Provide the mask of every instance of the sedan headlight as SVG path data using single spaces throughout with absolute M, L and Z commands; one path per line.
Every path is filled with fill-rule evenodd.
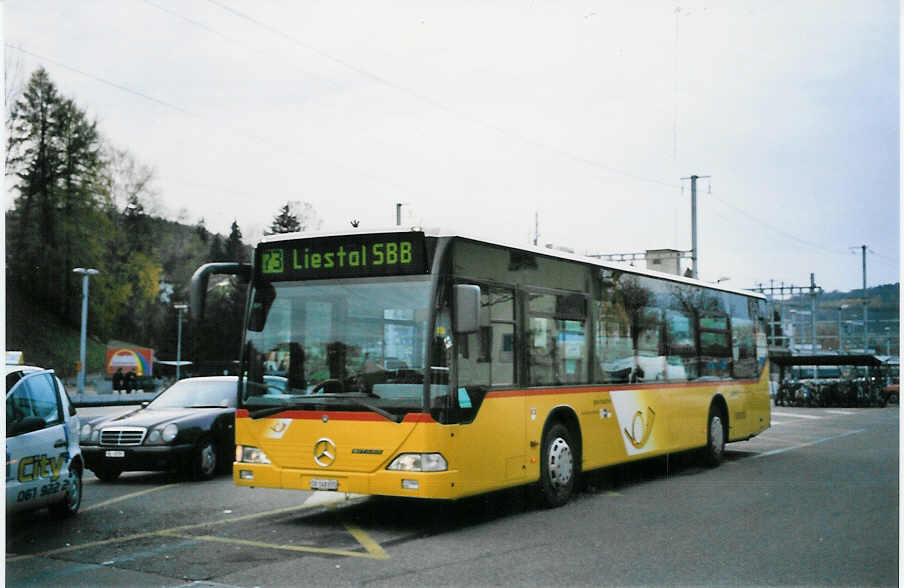
M 441 454 L 437 453 L 405 453 L 396 457 L 387 468 L 388 470 L 414 472 L 428 472 L 445 471 L 449 468 L 447 462 Z
M 148 432 L 145 442 L 146 444 L 153 445 L 166 444 L 172 442 L 177 436 L 179 431 L 178 426 L 174 423 L 155 427 Z
M 170 423 L 163 428 L 161 434 L 161 438 L 164 443 L 168 443 L 173 441 L 176 437 L 178 433 L 178 426 L 174 423 Z

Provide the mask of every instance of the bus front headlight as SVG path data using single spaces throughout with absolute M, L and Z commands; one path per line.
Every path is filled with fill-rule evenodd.
M 429 472 L 446 471 L 448 468 L 447 460 L 439 453 L 404 453 L 396 457 L 387 468 L 388 470 L 414 472 Z
M 236 461 L 243 463 L 247 463 L 270 464 L 271 462 L 262 450 L 253 446 L 246 446 L 236 445 Z

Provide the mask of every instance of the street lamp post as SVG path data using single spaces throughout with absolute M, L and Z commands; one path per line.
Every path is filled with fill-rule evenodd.
M 82 295 L 81 331 L 80 336 L 80 358 L 77 385 L 78 394 L 84 394 L 86 364 L 86 343 L 87 321 L 88 303 L 89 281 L 90 276 L 100 274 L 98 270 L 91 268 L 80 268 L 73 268 L 72 272 L 83 275 Z
M 189 307 L 185 304 L 177 304 L 173 307 L 177 310 L 178 315 L 177 342 L 176 380 L 180 380 L 181 354 L 182 321 L 182 312 Z

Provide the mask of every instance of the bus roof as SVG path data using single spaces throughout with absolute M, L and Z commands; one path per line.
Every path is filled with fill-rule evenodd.
M 354 229 L 343 231 L 332 231 L 284 233 L 265 236 L 260 239 L 259 244 L 300 239 L 324 237 L 336 237 L 374 233 L 396 233 L 423 232 L 426 236 L 437 237 L 454 237 L 497 246 L 573 261 L 604 268 L 657 278 L 680 283 L 704 287 L 708 289 L 743 295 L 765 300 L 765 295 L 750 291 L 726 287 L 721 285 L 687 277 L 645 269 L 641 269 L 624 263 L 605 261 L 583 255 L 546 247 L 541 247 L 528 244 L 517 244 L 497 239 L 489 239 L 484 237 L 456 231 L 449 232 L 438 228 L 422 228 L 418 227 L 404 228 L 395 226 L 371 230 Z

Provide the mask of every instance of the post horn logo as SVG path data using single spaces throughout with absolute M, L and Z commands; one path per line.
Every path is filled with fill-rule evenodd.
M 642 411 L 637 411 L 632 419 L 631 432 L 625 427 L 624 433 L 634 447 L 638 449 L 642 448 L 647 442 L 651 435 L 655 418 L 655 413 L 652 408 L 648 407 L 648 417 L 645 422 L 644 416 Z
M 334 442 L 328 438 L 320 438 L 315 444 L 313 450 L 313 456 L 316 463 L 322 467 L 329 467 L 334 463 L 336 456 L 336 446 Z

